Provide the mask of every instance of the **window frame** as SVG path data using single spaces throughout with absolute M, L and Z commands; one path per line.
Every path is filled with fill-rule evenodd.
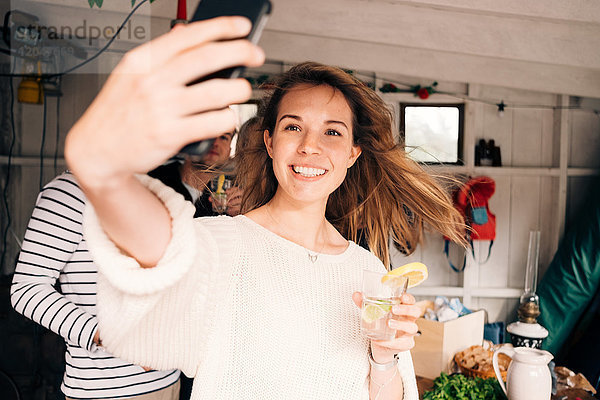
M 458 108 L 459 112 L 458 138 L 457 143 L 457 162 L 445 162 L 423 161 L 415 161 L 421 164 L 428 165 L 455 165 L 459 166 L 464 165 L 464 150 L 463 146 L 464 142 L 464 119 L 465 103 L 447 103 L 401 102 L 399 104 L 399 135 L 401 142 L 400 144 L 405 148 L 405 111 L 406 107 L 451 107 Z

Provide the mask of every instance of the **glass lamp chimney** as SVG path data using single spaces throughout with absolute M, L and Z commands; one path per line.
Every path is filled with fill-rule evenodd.
M 539 255 L 540 235 L 540 231 L 531 231 L 529 237 L 529 243 L 527 264 L 525 278 L 524 292 L 520 298 L 519 317 L 520 321 L 528 323 L 535 323 L 536 319 L 539 315 L 539 298 L 536 293 Z

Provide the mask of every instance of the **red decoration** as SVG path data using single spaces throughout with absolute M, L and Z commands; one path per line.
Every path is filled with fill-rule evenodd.
M 408 89 L 400 89 L 392 83 L 385 83 L 380 89 L 381 93 L 400 92 L 404 92 L 413 93 L 415 97 L 417 96 L 424 100 L 429 98 L 432 93 L 436 93 L 436 89 L 435 89 L 438 84 L 437 82 L 433 82 L 431 86 L 424 87 L 420 85 L 416 85 L 412 86 Z
M 178 1 L 177 10 L 177 19 L 183 20 L 187 20 L 187 13 L 186 0 L 180 0 Z

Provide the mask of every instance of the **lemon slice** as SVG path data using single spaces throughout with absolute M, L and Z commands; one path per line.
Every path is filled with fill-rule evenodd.
M 217 184 L 217 188 L 216 193 L 223 193 L 223 187 L 225 179 L 225 175 L 224 174 L 220 174 L 218 178 Z
M 404 287 L 406 282 L 408 278 L 403 276 L 397 275 L 399 276 L 393 276 L 386 278 L 382 278 L 382 283 L 387 286 L 394 289 L 401 287 Z
M 426 266 L 422 263 L 417 262 L 413 262 L 394 269 L 386 274 L 382 279 L 382 283 L 387 283 L 385 282 L 391 281 L 398 277 L 403 276 L 408 277 L 408 288 L 412 288 L 420 284 L 428 278 L 428 271 Z
M 363 307 L 361 315 L 361 319 L 367 323 L 371 323 L 375 321 L 380 318 L 384 317 L 391 309 L 392 305 L 386 305 L 368 304 Z

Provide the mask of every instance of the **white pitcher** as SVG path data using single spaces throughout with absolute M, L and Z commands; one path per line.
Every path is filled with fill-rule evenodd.
M 548 364 L 553 358 L 552 354 L 547 351 L 525 347 L 517 347 L 515 348 L 501 348 L 495 351 L 493 357 L 493 365 L 496 376 L 504 392 L 507 396 L 509 400 L 549 400 L 551 397 L 551 376 Z M 498 356 L 501 352 L 513 358 L 507 372 L 507 383 L 505 387 L 498 365 Z

